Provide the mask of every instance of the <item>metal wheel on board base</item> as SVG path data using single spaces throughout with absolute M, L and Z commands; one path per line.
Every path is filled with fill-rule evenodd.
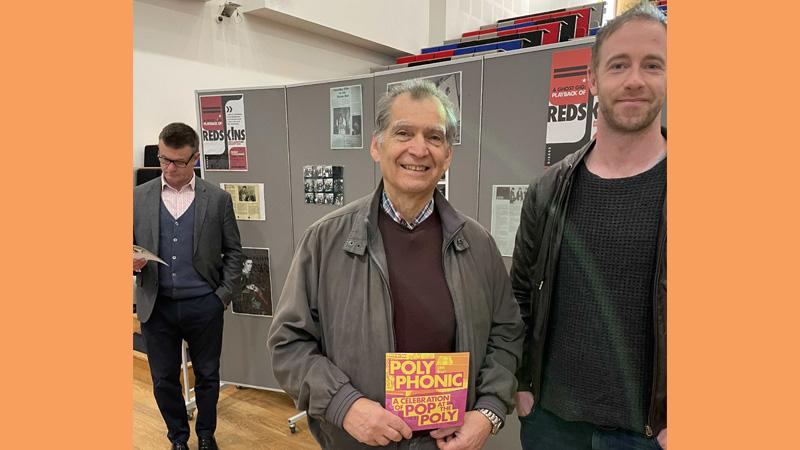
M 296 425 L 294 424 L 289 424 L 289 429 L 292 434 L 295 434 L 297 431 Z

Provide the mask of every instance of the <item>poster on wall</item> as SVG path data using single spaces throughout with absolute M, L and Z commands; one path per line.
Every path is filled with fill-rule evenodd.
M 449 169 L 444 172 L 441 178 L 437 183 L 437 188 L 448 201 L 449 199 Z
M 492 185 L 492 201 L 491 234 L 494 238 L 502 256 L 512 257 L 514 248 L 516 235 L 520 220 L 522 207 L 528 185 Z
M 591 48 L 583 48 L 552 53 L 551 73 L 546 134 L 545 167 L 555 164 L 569 154 L 576 151 L 588 143 L 596 134 L 597 104 L 596 98 L 589 92 L 588 71 L 591 59 Z
M 330 139 L 331 149 L 363 149 L 362 122 L 362 97 L 361 84 L 351 86 L 330 88 L 330 116 L 331 128 Z
M 454 112 L 457 120 L 456 135 L 454 139 L 453 145 L 459 145 L 461 142 L 461 125 L 462 117 L 461 113 L 462 105 L 462 85 L 461 81 L 462 71 L 436 75 L 425 77 L 420 77 L 419 79 L 431 81 L 445 94 L 454 106 Z M 389 92 L 393 86 L 398 85 L 404 81 L 400 81 L 387 84 L 387 92 Z
M 202 146 L 206 170 L 213 171 L 247 171 L 248 167 L 243 94 L 200 96 Z
M 308 165 L 303 167 L 305 204 L 309 204 L 341 206 L 344 205 L 343 166 L 321 165 Z
M 233 208 L 237 220 L 246 220 L 261 221 L 266 220 L 265 210 L 264 189 L 263 183 L 220 183 L 220 187 L 231 195 L 233 202 Z
M 271 285 L 270 257 L 268 248 L 255 248 L 243 247 L 244 258 L 240 278 L 241 293 L 234 295 L 231 304 L 233 313 L 238 314 L 268 317 L 273 315 L 273 309 Z

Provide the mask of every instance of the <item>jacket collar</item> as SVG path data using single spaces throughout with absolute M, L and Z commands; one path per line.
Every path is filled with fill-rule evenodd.
M 567 155 L 564 159 L 567 166 L 567 177 L 571 176 L 575 168 L 585 157 L 594 146 L 596 142 L 596 138 L 593 138 L 590 142 L 583 147 L 577 151 L 571 154 Z M 665 127 L 661 127 L 661 133 L 666 140 L 667 136 L 667 130 Z
M 383 187 L 383 179 L 367 201 L 362 203 L 355 213 L 355 219 L 343 247 L 345 251 L 360 255 L 364 254 L 371 238 L 378 237 L 378 216 L 380 212 Z M 469 244 L 461 232 L 466 220 L 463 215 L 452 207 L 439 190 L 434 189 L 434 202 L 442 224 L 443 242 L 447 243 L 453 240 L 456 250 L 460 251 L 468 248 Z

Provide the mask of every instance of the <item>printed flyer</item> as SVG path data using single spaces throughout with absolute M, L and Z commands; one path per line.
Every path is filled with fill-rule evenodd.
M 231 170 L 248 171 L 246 135 L 243 94 L 235 94 L 231 95 L 200 96 L 202 144 L 206 170 Z
M 412 430 L 425 430 L 459 426 L 463 424 L 467 398 L 469 377 L 469 352 L 459 353 L 386 353 L 386 395 L 385 408 L 405 421 Z
M 546 135 L 545 167 L 553 165 L 569 154 L 575 152 L 589 142 L 596 132 L 597 100 L 589 91 L 588 71 L 591 60 L 591 47 L 572 50 L 554 52 L 552 56 L 550 89 Z

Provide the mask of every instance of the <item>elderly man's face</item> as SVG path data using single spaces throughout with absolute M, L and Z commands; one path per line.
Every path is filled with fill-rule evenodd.
M 380 144 L 377 139 L 373 138 L 370 150 L 373 160 L 379 163 L 387 193 L 393 201 L 397 201 L 397 197 L 418 197 L 432 194 L 438 181 L 449 166 L 452 158 L 452 148 L 446 141 L 445 112 L 439 101 L 434 98 L 412 99 L 409 94 L 402 94 L 396 98 L 390 110 L 389 125 Z
M 626 24 L 607 38 L 600 50 L 598 67 L 589 76 L 591 93 L 599 97 L 600 119 L 610 128 L 619 132 L 637 132 L 650 126 L 660 115 L 666 95 L 666 32 L 663 25 L 651 21 L 637 20 Z

